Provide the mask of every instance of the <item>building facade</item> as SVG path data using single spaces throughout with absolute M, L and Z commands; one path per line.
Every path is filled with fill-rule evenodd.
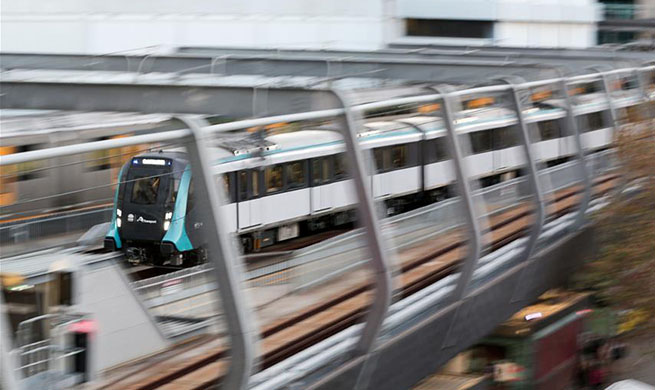
M 64 0 L 55 2 L 40 0 L 3 0 L 2 5 L 1 50 L 11 52 L 107 53 L 154 46 L 163 47 L 203 45 L 296 48 L 380 49 L 391 43 L 420 43 L 491 44 L 526 47 L 587 47 L 596 44 L 596 24 L 603 13 L 595 0 L 366 0 L 355 1 L 338 0 L 330 2 L 313 0 L 188 0 L 134 1 Z

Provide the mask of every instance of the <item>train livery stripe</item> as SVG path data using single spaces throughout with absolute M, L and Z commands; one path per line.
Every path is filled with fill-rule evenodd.
M 168 242 L 173 243 L 178 251 L 182 252 L 194 249 L 188 235 L 185 227 L 187 202 L 189 189 L 191 178 L 191 170 L 189 166 L 187 166 L 182 175 L 181 180 L 169 229 L 163 237 L 162 242 Z

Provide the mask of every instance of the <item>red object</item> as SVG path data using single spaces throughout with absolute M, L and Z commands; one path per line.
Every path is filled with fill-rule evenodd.
M 91 320 L 83 320 L 76 322 L 69 325 L 69 331 L 77 333 L 95 333 L 97 330 L 97 326 L 95 321 Z
M 589 381 L 591 385 L 598 385 L 603 383 L 604 379 L 604 373 L 602 369 L 600 368 L 595 368 L 590 371 L 589 377 Z
M 535 342 L 535 358 L 534 371 L 535 389 L 540 390 L 562 389 L 570 385 L 575 372 L 577 357 L 577 338 L 582 329 L 582 317 L 577 317 L 576 319 L 551 333 L 541 338 Z

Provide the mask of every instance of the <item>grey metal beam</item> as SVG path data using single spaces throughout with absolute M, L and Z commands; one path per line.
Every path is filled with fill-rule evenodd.
M 250 308 L 241 290 L 241 263 L 236 253 L 235 248 L 228 233 L 221 224 L 225 219 L 220 205 L 225 204 L 224 195 L 216 188 L 211 168 L 212 164 L 210 154 L 206 146 L 207 134 L 205 128 L 209 124 L 196 118 L 179 117 L 180 121 L 191 130 L 192 136 L 187 139 L 188 154 L 192 168 L 199 203 L 207 213 L 204 219 L 208 252 L 218 287 L 220 305 L 225 318 L 230 346 L 230 363 L 221 388 L 228 390 L 241 390 L 246 388 L 253 364 L 255 345 L 258 335 L 249 312 Z
M 446 47 L 435 48 L 394 48 L 369 51 L 324 50 L 290 49 L 267 49 L 207 47 L 183 47 L 178 49 L 179 54 L 218 57 L 243 56 L 260 57 L 264 56 L 273 57 L 285 57 L 289 58 L 307 56 L 320 56 L 327 59 L 338 60 L 342 58 L 355 58 L 360 57 L 382 59 L 389 58 L 442 60 L 455 61 L 485 61 L 508 62 L 522 64 L 539 64 L 562 67 L 566 68 L 569 72 L 578 71 L 586 67 L 603 63 L 607 63 L 617 67 L 632 66 L 653 59 L 645 54 L 635 55 L 631 53 L 601 51 L 576 51 L 571 53 L 523 51 L 505 48 L 504 50 L 485 50 L 485 48 L 451 47 Z
M 561 48 L 533 48 L 478 45 L 470 45 L 468 46 L 460 45 L 420 44 L 404 43 L 390 44 L 390 48 L 396 49 L 431 50 L 456 50 L 469 51 L 479 53 L 493 53 L 503 55 L 510 57 L 517 56 L 524 56 L 527 58 L 534 56 L 541 57 L 546 56 L 559 57 L 565 59 L 571 57 L 587 57 L 601 60 L 611 58 L 647 62 L 653 60 L 652 53 L 645 52 L 621 51 L 611 47 L 595 47 L 583 49 Z
M 217 56 L 165 55 L 106 55 L 102 56 L 80 55 L 34 54 L 4 53 L 0 54 L 0 63 L 3 69 L 40 69 L 93 70 L 146 73 L 157 72 L 216 74 L 225 75 L 301 76 L 327 78 L 360 77 L 402 80 L 417 82 L 426 81 L 456 83 L 473 83 L 483 81 L 500 73 L 517 75 L 529 80 L 552 78 L 559 76 L 552 66 L 536 61 L 510 61 L 498 58 L 467 58 L 459 55 L 435 57 L 427 57 L 419 55 L 360 52 L 355 55 L 341 55 L 340 51 L 333 54 L 327 52 L 309 52 L 303 55 L 278 55 L 266 53 L 262 55 L 242 55 L 226 52 Z
M 256 106 L 257 88 L 207 85 L 185 85 L 172 82 L 163 82 L 117 83 L 93 81 L 54 81 L 50 78 L 39 81 L 37 77 L 14 78 L 4 77 L 0 81 L 0 107 L 4 109 L 46 109 L 96 111 L 121 111 L 151 113 L 186 113 L 224 115 L 230 117 L 245 117 L 284 114 L 340 107 L 333 94 L 321 89 L 283 88 L 267 88 L 265 106 Z
M 22 373 L 17 365 L 17 356 L 11 353 L 13 342 L 13 332 L 10 324 L 8 307 L 5 301 L 2 282 L 0 280 L 0 345 L 2 356 L 0 360 L 0 373 L 3 373 L 0 377 L 0 388 L 11 390 L 15 390 L 19 389 L 19 379 L 22 379 Z

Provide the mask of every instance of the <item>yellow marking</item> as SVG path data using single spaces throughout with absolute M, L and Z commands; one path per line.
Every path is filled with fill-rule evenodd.
M 471 109 L 480 108 L 488 106 L 494 103 L 495 99 L 492 97 L 481 97 L 483 98 L 479 98 L 471 100 L 466 103 L 466 108 Z
M 433 104 L 430 104 L 422 105 L 418 107 L 417 112 L 425 114 L 435 112 L 441 109 L 440 104 L 436 103 Z
M 532 94 L 531 99 L 533 102 L 537 102 L 542 101 L 548 99 L 552 97 L 552 91 L 550 90 L 546 90 L 542 91 L 536 92 Z
M 13 273 L 9 273 L 3 272 L 4 273 L 0 273 L 0 280 L 2 284 L 3 287 L 13 287 L 21 284 L 24 282 L 25 278 L 21 275 Z
M 15 181 L 16 165 L 10 165 L 8 166 L 0 166 L 0 206 L 8 206 L 16 202 L 16 186 Z M 12 154 L 16 152 L 16 147 L 12 146 L 0 146 L 0 156 Z

